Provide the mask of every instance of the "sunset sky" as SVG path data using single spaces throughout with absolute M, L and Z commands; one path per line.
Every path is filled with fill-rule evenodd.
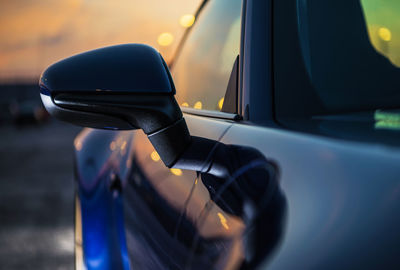
M 70 55 L 96 48 L 109 45 L 125 43 L 145 43 L 156 47 L 168 61 L 184 30 L 184 26 L 180 24 L 183 16 L 193 14 L 202 0 L 52 0 L 0 0 L 0 81 L 24 78 L 36 80 L 44 68 L 54 62 Z M 360 0 L 363 6 L 369 28 L 371 41 L 378 51 L 389 57 L 395 65 L 400 66 L 400 28 L 397 22 L 397 13 L 400 7 L 399 0 Z M 390 50 L 382 51 L 381 47 L 382 39 Z M 190 21 L 190 17 L 186 17 L 186 22 Z
M 198 6 L 200 0 L 108 0 L 17 0 L 0 0 L 0 80 L 27 78 L 36 79 L 44 68 L 50 64 L 62 58 L 84 51 L 104 46 L 125 43 L 145 43 L 156 47 L 168 61 L 183 32 L 185 23 L 190 25 L 190 16 L 186 16 L 182 21 L 182 16 L 193 14 Z

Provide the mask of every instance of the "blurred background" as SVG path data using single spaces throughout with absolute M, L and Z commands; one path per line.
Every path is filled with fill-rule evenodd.
M 185 30 L 193 24 L 195 19 L 194 14 L 199 4 L 200 0 L 113 0 L 56 0 L 0 0 L 0 269 L 70 269 L 74 268 L 73 215 L 74 200 L 73 163 L 73 139 L 81 129 L 50 118 L 42 106 L 39 95 L 38 82 L 40 74 L 47 66 L 63 58 L 85 51 L 110 45 L 126 43 L 145 43 L 157 48 L 168 62 L 171 58 Z

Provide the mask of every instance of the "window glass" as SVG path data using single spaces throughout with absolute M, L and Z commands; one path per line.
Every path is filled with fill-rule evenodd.
M 181 52 L 175 63 L 172 73 L 177 91 L 177 99 L 180 105 L 200 109 L 221 111 L 223 100 L 234 63 L 239 53 L 240 46 L 241 12 L 241 0 L 211 0 L 205 7 L 200 15 Z
M 276 109 L 278 117 L 291 118 L 308 117 L 316 115 L 338 114 L 355 112 L 370 111 L 400 107 L 400 80 L 398 36 L 400 26 L 396 23 L 400 15 L 399 2 L 395 0 L 359 0 L 355 1 L 343 0 L 294 0 L 283 3 L 275 0 L 274 11 L 274 74 Z
M 370 40 L 375 49 L 389 59 L 393 65 L 400 67 L 400 26 L 399 22 L 400 8 L 400 1 L 396 0 L 361 0 L 367 25 Z

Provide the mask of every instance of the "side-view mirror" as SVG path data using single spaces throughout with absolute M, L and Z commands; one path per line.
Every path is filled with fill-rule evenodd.
M 61 120 L 86 127 L 121 130 L 142 129 L 151 142 L 166 166 L 191 170 L 204 173 L 201 179 L 213 193 L 212 204 L 207 203 L 204 211 L 199 214 L 200 225 L 206 218 L 212 205 L 217 205 L 243 220 L 246 230 L 239 234 L 244 237 L 243 247 L 246 252 L 241 269 L 254 269 L 274 250 L 282 234 L 286 208 L 286 200 L 279 188 L 277 167 L 263 156 L 258 150 L 240 145 L 227 145 L 211 139 L 191 136 L 181 111 L 174 97 L 175 88 L 167 66 L 159 53 L 151 47 L 137 44 L 129 44 L 103 48 L 76 55 L 51 65 L 43 73 L 40 79 L 40 93 L 43 103 L 50 114 Z
M 40 79 L 40 94 L 44 105 L 51 115 L 61 120 L 85 127 L 120 130 L 139 129 L 143 130 L 159 154 L 166 166 L 171 167 L 191 142 L 191 137 L 180 109 L 174 97 L 175 93 L 175 88 L 167 66 L 161 55 L 153 48 L 145 45 L 135 44 L 128 44 L 102 48 L 73 56 L 53 64 L 44 71 Z

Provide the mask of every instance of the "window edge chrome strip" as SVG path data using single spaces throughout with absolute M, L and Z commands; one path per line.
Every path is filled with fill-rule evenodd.
M 236 114 L 222 112 L 207 110 L 203 110 L 186 107 L 182 107 L 183 106 L 180 107 L 183 113 L 192 114 L 190 115 L 204 116 L 213 118 L 226 119 L 231 120 L 238 121 L 242 120 L 242 117 L 240 115 Z

